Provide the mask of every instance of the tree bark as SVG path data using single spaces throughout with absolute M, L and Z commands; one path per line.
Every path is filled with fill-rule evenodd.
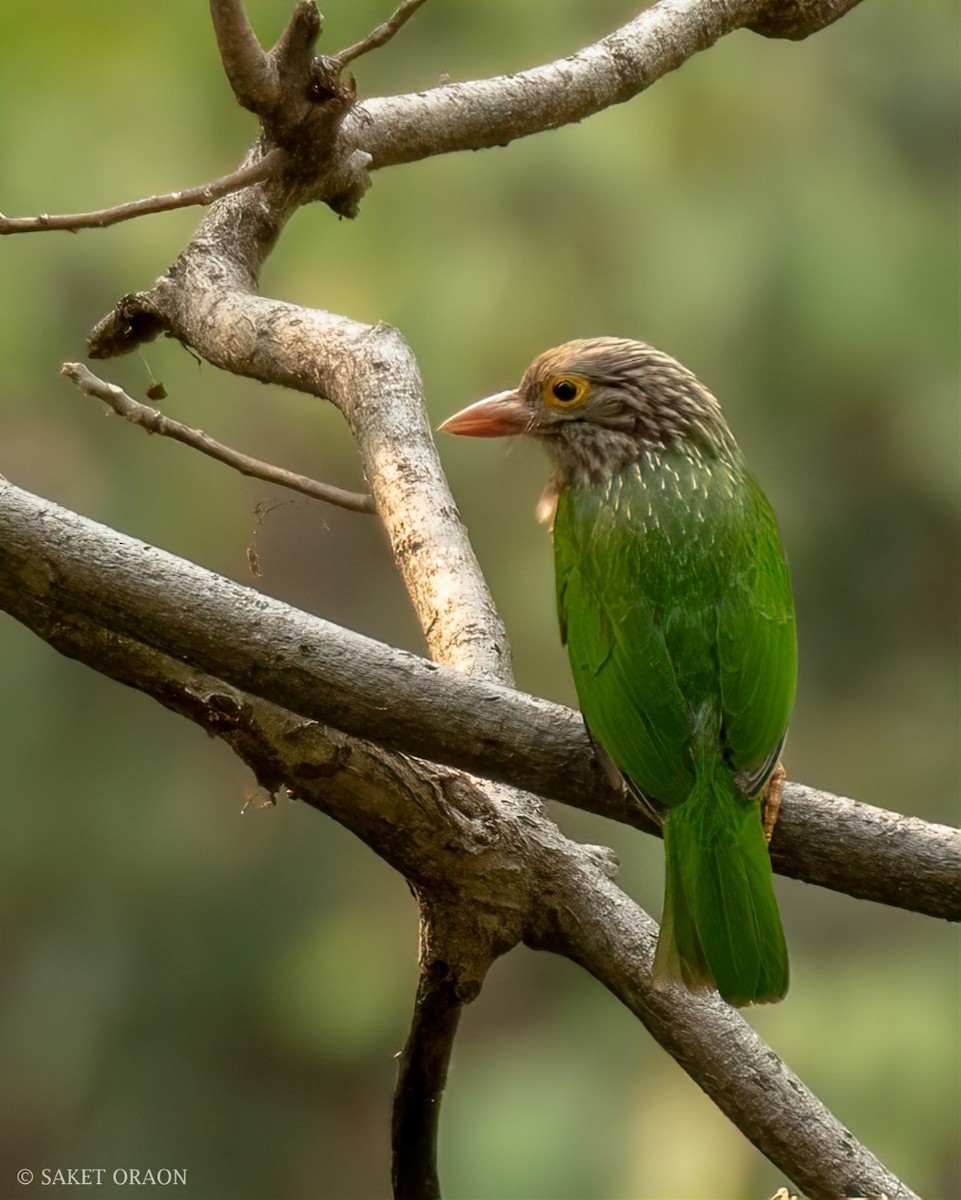
M 595 757 L 579 715 L 569 709 L 393 648 L 310 615 L 0 482 L 0 604 L 57 647 L 65 613 L 81 615 L 104 631 L 128 636 L 169 655 L 176 655 L 234 687 L 269 700 L 297 714 L 394 750 L 454 767 L 658 833 L 658 829 L 641 807 L 613 786 Z M 957 831 L 789 782 L 786 786 L 771 851 L 776 871 L 852 895 L 951 920 L 961 920 L 961 864 Z
M 35 626 L 56 648 L 146 693 L 230 743 L 270 793 L 281 787 L 343 823 L 407 878 L 422 904 L 422 985 L 403 1065 L 395 1115 L 395 1137 L 404 1136 L 410 1161 L 395 1162 L 395 1178 L 428 1196 L 435 1171 L 432 1150 L 439 1093 L 460 1007 L 479 993 L 489 962 L 519 943 L 565 955 L 589 971 L 629 1008 L 743 1133 L 813 1200 L 830 1200 L 856 1193 L 908 1200 L 915 1195 L 848 1132 L 734 1010 L 713 994 L 654 982 L 651 971 L 658 926 L 612 882 L 617 867 L 609 850 L 576 844 L 563 836 L 533 797 L 504 787 L 492 793 L 465 775 L 382 749 L 279 707 L 188 664 L 194 656 L 190 640 L 175 631 L 168 651 L 152 644 L 154 626 L 128 632 L 117 587 L 95 615 L 72 608 L 69 597 L 70 564 L 59 556 L 36 564 L 22 554 L 20 534 L 11 551 L 10 525 L 23 529 L 22 519 L 7 521 L 16 489 L 4 484 L 0 496 L 0 579 L 24 585 L 16 613 L 21 619 L 47 605 Z M 133 542 L 150 595 L 173 565 L 148 546 Z M 114 532 L 105 530 L 112 548 L 90 568 L 103 576 L 124 570 Z M 53 534 L 62 521 L 57 507 L 38 502 L 37 523 Z M 255 596 L 248 613 L 251 639 L 272 601 Z M 185 590 L 171 583 L 167 605 L 174 609 L 198 581 Z M 303 614 L 291 612 L 300 637 L 310 634 Z M 437 1018 L 433 1038 L 425 1025 L 430 1014 Z M 90 547 L 73 539 L 79 556 Z M 229 645 L 236 631 L 219 631 Z M 4 605 L 15 589 L 3 586 Z

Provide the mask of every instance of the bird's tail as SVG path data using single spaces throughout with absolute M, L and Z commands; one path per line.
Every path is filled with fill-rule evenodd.
M 669 812 L 664 827 L 666 874 L 664 911 L 654 964 L 655 975 L 681 978 L 691 988 L 714 983 L 722 997 L 733 1005 L 779 1001 L 789 987 L 787 950 L 773 888 L 771 863 L 759 815 L 759 802 L 742 796 L 736 789 L 728 770 L 716 754 L 701 754 L 695 785 L 688 799 Z

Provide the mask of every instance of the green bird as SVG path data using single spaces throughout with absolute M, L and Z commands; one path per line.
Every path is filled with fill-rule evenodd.
M 528 368 L 517 388 L 475 403 L 440 426 L 447 432 L 477 436 L 530 435 L 543 441 L 553 465 L 544 508 L 551 511 L 558 615 L 583 716 L 593 739 L 637 797 L 662 820 L 666 859 L 665 905 L 653 969 L 659 978 L 681 978 L 691 989 L 712 985 L 733 1005 L 780 1000 L 788 988 L 788 960 L 760 808 L 767 791 L 770 814 L 784 774 L 779 762 L 796 688 L 796 633 L 790 580 L 773 510 L 746 463 L 713 395 L 681 363 L 647 344 L 615 337 L 572 341 L 542 354 Z

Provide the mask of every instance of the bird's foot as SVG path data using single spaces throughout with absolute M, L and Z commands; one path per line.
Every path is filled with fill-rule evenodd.
M 761 798 L 761 815 L 762 825 L 766 841 L 770 844 L 779 811 L 783 784 L 786 777 L 785 769 L 779 759 L 768 780 Z

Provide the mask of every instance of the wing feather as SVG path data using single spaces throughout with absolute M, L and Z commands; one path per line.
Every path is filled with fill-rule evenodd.
M 733 772 L 744 772 L 752 791 L 760 788 L 777 758 L 793 700 L 796 675 L 793 607 L 789 580 L 772 511 L 752 476 L 705 468 L 682 457 L 666 464 L 668 480 L 638 467 L 597 488 L 561 491 L 554 527 L 558 611 L 581 707 L 591 728 L 618 768 L 639 790 L 668 807 L 684 802 L 694 782 L 691 742 L 698 714 L 706 703 L 720 707 L 723 749 Z

